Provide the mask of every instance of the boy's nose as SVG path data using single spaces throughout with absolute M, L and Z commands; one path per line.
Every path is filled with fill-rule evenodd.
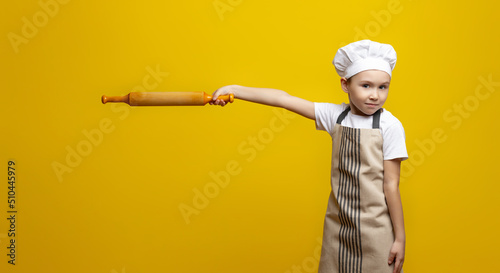
M 378 98 L 378 93 L 377 91 L 373 91 L 372 93 L 371 91 L 370 98 L 372 100 L 377 100 Z

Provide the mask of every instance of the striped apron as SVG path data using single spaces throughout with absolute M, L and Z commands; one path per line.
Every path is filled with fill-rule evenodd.
M 351 108 L 347 108 L 338 118 L 333 130 L 332 139 L 332 152 L 331 191 L 324 223 L 322 249 L 318 273 L 374 273 L 393 273 L 393 265 L 388 265 L 388 258 L 394 239 L 392 224 L 385 198 L 383 187 L 383 140 L 380 130 L 380 109 L 373 116 L 373 129 L 364 129 L 345 127 L 340 124 Z

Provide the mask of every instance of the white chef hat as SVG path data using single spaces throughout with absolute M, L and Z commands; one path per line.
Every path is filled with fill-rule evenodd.
M 333 63 L 337 72 L 340 76 L 348 79 L 358 73 L 367 70 L 380 70 L 385 72 L 392 76 L 392 71 L 395 66 L 397 58 L 396 52 L 392 46 L 388 44 L 384 44 L 368 40 L 363 40 L 354 42 L 343 47 L 338 50 L 334 58 Z

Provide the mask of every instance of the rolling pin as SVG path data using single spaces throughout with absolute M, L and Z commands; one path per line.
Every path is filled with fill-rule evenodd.
M 109 96 L 103 95 L 101 99 L 102 103 L 105 104 L 109 102 L 119 102 L 128 104 L 131 106 L 203 106 L 212 100 L 212 96 L 204 92 L 130 92 L 129 94 L 122 96 Z M 232 94 L 220 96 L 217 98 L 231 103 L 234 101 L 234 95 Z

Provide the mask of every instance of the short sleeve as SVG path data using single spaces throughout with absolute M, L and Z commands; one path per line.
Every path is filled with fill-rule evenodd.
M 384 160 L 398 159 L 404 160 L 408 159 L 408 155 L 406 147 L 405 138 L 405 134 L 404 129 L 400 121 L 397 119 L 384 129 L 383 136 L 384 140 L 383 145 Z
M 315 110 L 316 130 L 323 130 L 327 132 L 332 136 L 334 126 L 338 117 L 343 110 L 344 104 L 340 105 L 329 103 L 320 103 L 314 102 Z

